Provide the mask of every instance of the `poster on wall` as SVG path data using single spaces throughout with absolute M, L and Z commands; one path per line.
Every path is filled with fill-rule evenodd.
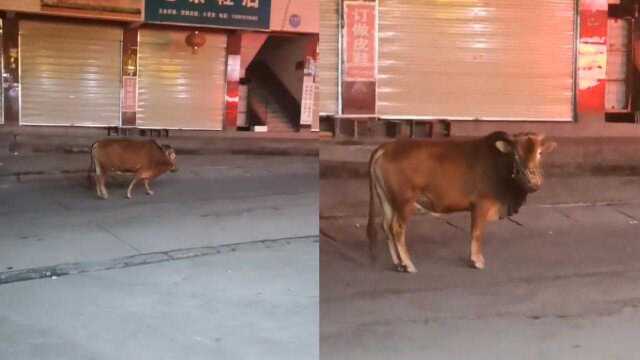
M 122 112 L 135 112 L 137 105 L 137 78 L 134 76 L 123 76 L 123 87 Z
M 269 29 L 270 23 L 271 0 L 146 0 L 145 21 L 154 23 L 193 25 L 249 29 Z
M 312 125 L 314 116 L 314 106 L 315 88 L 314 77 L 311 75 L 304 75 L 301 105 L 301 114 L 300 125 Z
M 376 73 L 376 53 L 377 49 L 376 32 L 376 12 L 375 3 L 371 2 L 344 2 L 344 17 L 345 21 L 344 34 L 344 48 L 345 52 L 344 61 L 344 80 L 349 81 L 374 81 Z

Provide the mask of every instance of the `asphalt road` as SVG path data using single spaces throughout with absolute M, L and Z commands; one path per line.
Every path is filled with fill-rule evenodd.
M 76 171 L 87 167 L 87 154 L 34 154 L 25 156 L 0 158 L 0 359 L 318 359 L 318 162 L 316 157 L 213 155 L 178 155 L 179 172 L 164 175 L 151 184 L 156 194 L 148 197 L 140 185 L 131 200 L 124 198 L 128 179 L 114 179 L 108 187 L 111 195 L 109 200 L 98 199 L 93 188 L 87 188 L 85 174 Z M 43 269 L 74 269 L 69 276 L 50 276 Z M 36 280 L 13 282 L 15 273 L 35 275 Z
M 98 199 L 93 188 L 88 188 L 85 174 L 0 176 L 0 272 L 72 262 L 101 260 L 152 252 L 301 236 L 313 236 L 318 234 L 318 198 L 317 157 L 243 156 L 178 156 L 179 172 L 164 175 L 150 184 L 156 195 L 146 196 L 143 185 L 137 187 L 131 200 L 125 198 L 128 178 L 112 180 L 108 186 L 111 197 L 107 200 Z M 12 167 L 42 169 L 60 168 L 83 169 L 88 165 L 87 154 L 74 155 L 47 155 L 5 160 L 3 168 L 9 174 Z
M 0 285 L 0 358 L 16 360 L 50 359 L 87 360 L 137 359 L 141 360 L 258 359 L 318 359 L 318 239 L 301 239 L 274 245 L 253 244 L 233 252 L 122 269 Z
M 387 250 L 381 246 L 379 263 L 373 265 L 369 260 L 365 235 L 366 221 L 366 181 L 328 179 L 321 181 L 320 301 L 321 323 L 321 358 L 332 359 L 537 359 L 635 359 L 640 351 L 637 336 L 640 332 L 640 207 L 637 187 L 638 179 L 603 179 L 599 188 L 597 179 L 577 178 L 573 179 L 550 179 L 548 190 L 560 192 L 563 183 L 570 203 L 559 204 L 552 196 L 540 194 L 511 221 L 505 219 L 488 227 L 484 253 L 487 264 L 486 270 L 470 269 L 467 258 L 469 242 L 468 215 L 459 214 L 437 219 L 427 215 L 414 218 L 408 229 L 408 245 L 419 273 L 413 275 L 393 271 Z M 615 200 L 627 200 L 606 204 L 606 193 L 615 194 Z M 606 185 L 623 184 L 616 190 Z M 577 190 L 591 188 L 580 196 Z

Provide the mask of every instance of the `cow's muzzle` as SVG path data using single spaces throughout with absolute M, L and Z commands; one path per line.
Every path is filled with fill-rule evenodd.
M 543 180 L 543 174 L 541 169 L 531 168 L 525 168 L 520 161 L 519 157 L 516 154 L 514 159 L 512 177 L 516 180 L 521 183 L 521 184 L 527 192 L 534 192 L 539 190 L 542 184 Z
M 541 187 L 543 180 L 543 175 L 539 170 L 527 169 L 521 173 L 516 175 L 516 176 L 520 181 L 527 192 L 533 192 L 538 191 Z

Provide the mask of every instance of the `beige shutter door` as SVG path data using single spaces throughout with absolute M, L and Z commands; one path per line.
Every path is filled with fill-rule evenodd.
M 573 119 L 573 103 L 575 23 L 575 0 L 439 1 L 411 0 L 379 0 L 379 46 L 378 113 L 382 116 L 426 117 L 456 119 L 543 120 L 569 121 Z
M 225 96 L 226 45 L 227 37 L 224 33 L 202 32 L 206 38 L 206 44 L 198 50 L 197 54 L 193 54 L 192 49 L 186 45 L 185 40 L 190 31 L 140 29 L 139 34 L 138 65 L 139 65 L 138 102 L 137 127 L 176 129 L 222 130 Z
M 618 19 L 608 18 L 607 41 L 606 89 L 605 104 L 605 108 L 607 112 L 617 112 L 628 110 L 629 101 L 627 93 L 627 75 L 628 59 L 630 48 L 630 19 Z
M 122 29 L 117 26 L 62 23 L 20 20 L 19 48 L 20 54 L 20 124 L 27 125 L 119 126 L 120 122 L 121 67 Z
M 318 73 L 320 86 L 319 89 L 319 110 L 321 114 L 338 114 L 338 88 L 339 84 L 338 77 L 339 48 L 338 27 L 339 15 L 338 6 L 339 0 L 320 0 L 320 27 L 319 56 Z
M 0 86 L 0 124 L 4 124 L 4 86 Z M 0 56 L 0 84 L 4 84 L 4 56 Z M 0 53 L 3 53 L 3 24 L 0 18 Z

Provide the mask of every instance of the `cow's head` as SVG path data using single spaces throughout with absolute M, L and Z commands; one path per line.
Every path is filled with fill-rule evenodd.
M 175 172 L 177 171 L 176 162 L 176 154 L 174 149 L 169 145 L 162 145 L 161 147 L 165 155 L 172 165 L 172 167 L 170 170 L 171 172 Z
M 540 189 L 543 181 L 542 160 L 542 155 L 551 151 L 556 148 L 556 142 L 545 140 L 545 136 L 541 134 L 531 133 L 520 133 L 503 139 L 498 140 L 494 143 L 498 150 L 513 157 L 513 164 L 512 177 L 528 192 L 534 192 Z

